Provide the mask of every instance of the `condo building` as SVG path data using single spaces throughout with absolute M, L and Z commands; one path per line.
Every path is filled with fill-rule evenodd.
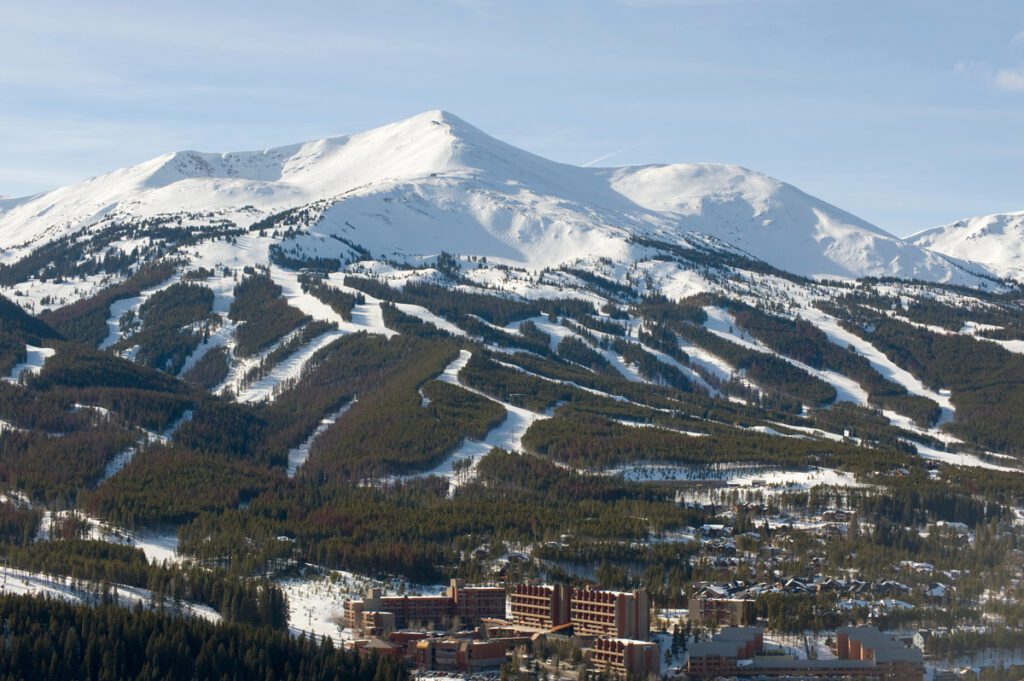
M 384 596 L 379 588 L 371 589 L 364 599 L 347 601 L 344 607 L 346 627 L 363 635 L 378 635 L 386 631 L 404 629 L 414 624 L 422 626 L 447 624 L 457 617 L 468 625 L 485 618 L 500 618 L 505 616 L 506 596 L 504 587 L 466 586 L 460 580 L 453 580 L 443 596 Z
M 906 646 L 890 635 L 882 633 L 874 627 L 845 627 L 837 630 L 836 659 L 802 660 L 789 655 L 766 655 L 763 643 L 763 630 L 759 627 L 725 627 L 712 640 L 694 644 L 690 649 L 687 672 L 690 678 L 699 680 L 723 677 L 762 678 L 869 678 L 881 681 L 923 681 L 923 656 L 919 649 Z
M 660 652 L 657 643 L 613 638 L 597 638 L 593 642 L 588 654 L 592 672 L 596 675 L 610 674 L 617 678 L 645 678 L 652 674 L 656 676 L 660 674 Z

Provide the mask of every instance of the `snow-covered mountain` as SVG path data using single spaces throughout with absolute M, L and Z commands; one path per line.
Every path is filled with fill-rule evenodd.
M 442 251 L 483 256 L 531 268 L 560 265 L 587 256 L 621 262 L 636 260 L 638 237 L 681 245 L 723 243 L 784 270 L 809 277 L 893 276 L 972 285 L 988 274 L 982 266 L 962 262 L 901 239 L 778 180 L 737 166 L 697 164 L 609 168 L 584 168 L 553 162 L 498 141 L 448 112 L 432 111 L 366 132 L 255 152 L 217 154 L 181 151 L 36 196 L 0 201 L 0 262 L 12 263 L 42 244 L 84 228 L 93 233 L 113 223 L 176 215 L 195 220 L 223 220 L 244 227 L 282 211 L 311 205 L 315 217 L 304 238 L 285 245 L 299 249 L 339 248 L 340 238 L 363 247 L 376 256 L 399 257 L 430 256 Z
M 988 268 L 1002 276 L 1020 280 L 1024 275 L 1024 211 L 968 218 L 946 225 L 926 230 L 909 237 L 913 244 L 958 258 L 984 264 Z

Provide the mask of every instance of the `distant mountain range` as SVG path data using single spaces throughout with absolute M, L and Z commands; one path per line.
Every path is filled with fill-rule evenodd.
M 556 266 L 590 257 L 628 263 L 644 259 L 643 239 L 687 247 L 700 246 L 741 253 L 793 274 L 815 278 L 893 277 L 971 285 L 1013 269 L 1006 261 L 1024 245 L 990 258 L 987 250 L 959 246 L 959 240 L 926 233 L 907 241 L 769 176 L 733 165 L 683 164 L 588 169 L 553 162 L 498 141 L 450 113 L 433 111 L 362 133 L 255 152 L 224 153 L 178 152 L 32 197 L 0 200 L 0 262 L 14 262 L 42 244 L 82 230 L 95 235 L 111 224 L 199 214 L 245 227 L 282 211 L 305 209 L 316 218 L 302 238 L 282 241 L 282 247 L 322 257 L 346 257 L 345 241 L 357 244 L 372 254 L 394 258 L 432 257 L 443 251 L 488 257 L 517 266 L 536 268 Z M 106 246 L 124 250 L 126 244 L 114 239 Z

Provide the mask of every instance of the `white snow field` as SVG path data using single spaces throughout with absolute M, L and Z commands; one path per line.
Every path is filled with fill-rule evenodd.
M 957 258 L 979 263 L 1001 276 L 1020 279 L 1024 276 L 1024 211 L 1013 212 L 966 218 L 950 224 L 925 230 L 908 237 L 909 241 L 921 247 Z
M 445 587 L 441 585 L 414 585 L 395 580 L 384 581 L 348 571 L 307 568 L 303 576 L 280 579 L 277 583 L 287 596 L 289 611 L 289 629 L 296 635 L 303 632 L 321 637 L 329 637 L 338 645 L 352 638 L 352 632 L 342 628 L 343 606 L 345 600 L 364 596 L 370 587 L 381 587 L 387 594 L 402 593 L 412 595 L 427 595 L 441 593 Z
M 138 547 L 143 551 L 150 562 L 162 563 L 166 561 L 172 563 L 180 563 L 184 558 L 177 552 L 178 542 L 176 533 L 171 532 L 165 533 L 151 532 L 135 533 L 116 526 L 82 512 L 74 512 L 77 517 L 84 520 L 88 526 L 87 538 L 112 543 Z M 54 518 L 60 518 L 69 515 L 68 511 L 54 511 L 45 509 L 36 538 L 39 541 L 49 541 L 51 537 L 50 532 Z
M 26 345 L 26 357 L 25 361 L 17 364 L 13 367 L 10 374 L 2 380 L 11 383 L 19 383 L 23 378 L 40 372 L 46 360 L 54 355 L 56 351 L 52 348 L 38 347 L 31 345 Z
M 84 588 L 76 588 L 70 578 L 55 576 L 8 567 L 3 567 L 0 571 L 0 592 L 8 594 L 45 595 L 73 603 L 83 602 L 94 603 L 94 595 L 102 590 L 102 584 L 84 582 Z M 110 592 L 118 604 L 127 608 L 140 606 L 151 609 L 154 598 L 153 593 L 147 589 L 114 583 L 109 585 Z M 182 615 L 197 617 L 215 623 L 221 621 L 222 617 L 217 611 L 207 605 L 180 601 Z M 165 598 L 162 606 L 169 612 L 174 612 L 178 606 L 173 599 Z

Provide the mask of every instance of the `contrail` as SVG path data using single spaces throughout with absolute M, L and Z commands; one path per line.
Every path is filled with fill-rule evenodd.
M 639 146 L 640 143 L 635 143 L 594 159 L 581 165 L 581 167 L 588 167 L 601 162 L 619 154 Z

